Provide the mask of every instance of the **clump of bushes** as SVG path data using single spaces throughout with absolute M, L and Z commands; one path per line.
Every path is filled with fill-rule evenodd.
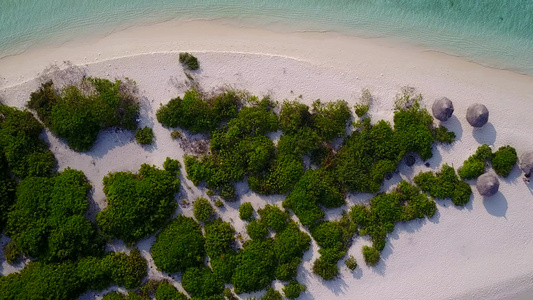
M 165 272 L 171 273 L 182 272 L 189 268 L 202 266 L 206 254 L 205 245 L 205 240 L 202 234 L 201 228 L 199 224 L 191 218 L 180 215 L 175 219 L 156 236 L 156 239 L 151 249 L 152 257 L 157 268 Z
M 355 112 L 358 117 L 360 118 L 364 116 L 368 111 L 371 103 L 372 103 L 373 97 L 368 89 L 364 88 L 362 91 L 360 99 L 360 103 L 356 103 L 354 107 Z
M 422 193 L 419 188 L 405 181 L 401 181 L 394 191 L 377 195 L 371 199 L 368 207 L 364 205 L 358 205 L 352 206 L 350 213 L 352 221 L 359 227 L 359 235 L 369 235 L 372 241 L 374 250 L 382 251 L 386 243 L 386 235 L 394 230 L 395 223 L 408 221 L 433 216 L 437 210 L 435 202 L 428 198 L 426 194 Z
M 296 280 L 292 280 L 287 285 L 283 287 L 283 292 L 286 298 L 291 299 L 295 299 L 299 297 L 302 292 L 306 291 L 306 286 L 297 282 Z
M 352 271 L 354 271 L 357 267 L 358 265 L 356 259 L 351 255 L 345 260 L 345 264 L 348 269 Z
M 492 166 L 495 172 L 499 175 L 503 177 L 507 177 L 515 166 L 518 159 L 516 151 L 512 146 L 506 145 L 508 146 L 503 146 L 498 149 L 494 154 L 491 161 Z
M 471 155 L 468 159 L 464 161 L 463 166 L 458 169 L 459 176 L 463 179 L 474 179 L 478 177 L 484 173 L 486 168 L 486 163 L 492 159 L 493 155 L 490 146 L 485 144 L 478 147 L 475 154 Z
M 262 222 L 257 220 L 253 220 L 247 225 L 246 229 L 248 234 L 251 239 L 258 240 L 262 240 L 266 239 L 266 238 L 269 233 L 268 227 Z
M 170 100 L 167 104 L 160 107 L 156 112 L 157 120 L 163 125 L 169 127 L 180 127 L 188 130 L 193 133 L 211 132 L 219 127 L 220 123 L 235 117 L 241 105 L 241 100 L 235 91 L 227 91 L 221 94 L 208 98 L 204 97 L 199 91 L 192 89 L 186 92 L 183 98 L 178 97 Z
M 452 144 L 456 137 L 455 133 L 450 131 L 445 127 L 441 125 L 438 127 L 434 128 L 434 130 L 435 140 L 439 142 L 443 143 Z
M 6 233 L 13 241 L 13 246 L 26 256 L 48 262 L 58 262 L 69 259 L 76 259 L 83 256 L 100 254 L 103 249 L 103 242 L 98 238 L 95 228 L 84 216 L 88 208 L 87 195 L 92 186 L 87 181 L 83 172 L 68 168 L 54 177 L 29 177 L 22 180 L 17 187 L 17 200 L 8 215 Z
M 6 261 L 10 264 L 12 264 L 20 258 L 21 254 L 22 254 L 20 250 L 13 241 L 10 241 L 4 246 L 3 251 L 4 249 L 4 254 Z
M 193 205 L 193 213 L 195 218 L 200 222 L 208 222 L 213 216 L 215 212 L 213 208 L 207 199 L 203 198 L 200 198 L 196 199 Z
M 282 296 L 280 292 L 271 287 L 268 287 L 264 296 L 259 299 L 263 300 L 282 300 Z
M 236 251 L 234 250 L 235 242 L 235 231 L 232 225 L 219 219 L 218 219 L 213 222 L 205 225 L 205 237 L 206 241 L 205 243 L 206 251 L 210 259 L 211 266 L 215 274 L 222 280 L 227 283 L 231 283 L 236 261 Z
M 138 129 L 135 134 L 135 138 L 138 143 L 144 145 L 148 145 L 152 144 L 154 136 L 153 129 L 147 126 L 146 127 Z
M 10 170 L 3 154 L 0 147 L 0 232 L 3 232 L 5 225 L 7 221 L 8 213 L 11 206 L 15 201 L 15 195 L 16 183 L 11 177 Z
M 209 268 L 205 267 L 200 268 L 194 267 L 186 270 L 183 275 L 181 283 L 183 287 L 187 292 L 190 295 L 195 298 L 204 299 L 208 299 L 213 296 L 221 295 L 224 289 L 224 284 Z
M 179 189 L 178 169 L 179 163 L 174 163 L 168 158 L 165 164 L 168 170 L 162 170 L 144 163 L 137 174 L 129 172 L 115 172 L 103 177 L 104 191 L 107 197 L 108 206 L 97 214 L 96 220 L 105 235 L 110 238 L 119 238 L 129 244 L 134 244 L 139 240 L 153 233 L 164 225 L 173 214 L 177 206 L 173 196 Z
M 31 94 L 27 106 L 36 112 L 43 123 L 56 135 L 65 139 L 69 146 L 76 151 L 87 151 L 91 149 L 100 130 L 111 127 L 118 127 L 133 131 L 137 126 L 136 119 L 139 112 L 138 100 L 135 94 L 135 83 L 129 80 L 112 82 L 106 79 L 94 78 L 86 78 L 77 86 L 67 86 L 60 93 L 56 91 L 52 81 L 44 82 L 39 89 Z
M 432 197 L 441 199 L 450 198 L 455 205 L 462 206 L 469 202 L 472 192 L 470 185 L 465 182 L 460 180 L 456 174 L 454 168 L 444 163 L 440 172 L 435 173 L 431 172 L 422 172 L 415 176 L 413 180 L 423 191 L 429 193 Z
M 0 276 L 0 295 L 10 296 L 5 299 L 58 299 L 63 300 L 75 299 L 88 290 L 102 290 L 114 284 L 130 289 L 138 287 L 147 274 L 147 262 L 135 248 L 130 254 L 110 252 L 102 258 L 94 257 L 86 257 L 76 261 L 68 261 L 57 263 L 31 262 L 18 273 L 12 273 L 6 276 Z
M 197 70 L 199 67 L 199 63 L 196 57 L 191 54 L 187 52 L 181 52 L 179 55 L 179 62 L 185 67 L 190 70 Z
M 246 203 L 242 203 L 239 208 L 239 217 L 243 220 L 247 221 L 251 221 L 253 219 L 254 215 L 254 211 L 253 207 L 250 202 L 244 202 Z
M 377 265 L 380 259 L 380 251 L 373 247 L 365 246 L 363 246 L 362 251 L 364 259 L 366 264 L 370 266 L 374 266 Z
M 152 299 L 155 297 L 156 300 L 187 300 L 188 298 L 169 282 L 165 280 L 159 281 L 154 280 L 150 280 L 140 288 L 138 292 L 139 296 L 148 299 Z

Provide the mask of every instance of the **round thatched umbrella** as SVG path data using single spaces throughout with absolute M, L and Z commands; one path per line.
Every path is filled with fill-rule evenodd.
M 477 189 L 482 196 L 484 196 L 488 197 L 493 195 L 497 193 L 499 188 L 499 181 L 496 176 L 490 173 L 486 173 L 478 177 L 476 185 Z
M 471 126 L 476 127 L 482 127 L 488 122 L 489 112 L 485 105 L 477 103 L 468 107 L 466 116 L 467 120 Z
M 445 97 L 442 97 L 442 98 L 435 100 L 432 106 L 432 112 L 434 117 L 439 120 L 444 122 L 448 120 L 452 115 L 454 111 L 454 109 L 452 101 Z
M 533 171 L 533 151 L 523 153 L 520 157 L 520 163 L 519 165 L 521 170 L 527 175 L 532 173 Z

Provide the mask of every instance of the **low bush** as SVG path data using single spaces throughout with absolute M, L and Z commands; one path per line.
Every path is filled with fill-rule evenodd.
M 189 268 L 202 266 L 206 254 L 205 245 L 205 239 L 202 234 L 201 228 L 199 224 L 191 218 L 180 215 L 175 219 L 165 228 L 161 232 L 157 234 L 155 242 L 152 246 L 151 251 L 154 262 L 158 269 L 168 273 L 183 272 Z
M 478 147 L 475 154 L 471 155 L 468 159 L 464 161 L 463 166 L 458 169 L 459 176 L 463 179 L 474 179 L 478 177 L 484 173 L 486 168 L 486 162 L 491 160 L 493 155 L 490 146 L 485 144 Z
M 148 145 L 152 144 L 154 136 L 153 129 L 147 126 L 146 127 L 138 129 L 135 134 L 135 138 L 138 143 L 144 145 Z
M 83 256 L 100 254 L 103 250 L 103 241 L 99 238 L 93 225 L 84 216 L 88 208 L 87 196 L 91 186 L 82 172 L 68 168 L 52 177 L 28 177 L 21 181 L 17 188 L 17 200 L 8 215 L 8 221 L 6 229 L 6 233 L 13 241 L 15 248 L 19 249 L 26 256 L 48 262 L 58 262 L 69 259 L 76 259 Z
M 495 172 L 499 175 L 503 177 L 507 177 L 515 166 L 518 160 L 517 154 L 515 149 L 508 145 L 507 146 L 503 146 L 498 149 L 494 154 L 491 161 L 492 166 Z
M 177 205 L 173 197 L 179 189 L 178 171 L 171 159 L 166 161 L 167 170 L 162 170 L 144 163 L 137 174 L 129 172 L 117 172 L 109 174 L 103 178 L 104 192 L 107 197 L 108 206 L 97 214 L 96 219 L 104 234 L 110 238 L 119 238 L 129 244 L 134 244 L 139 240 L 152 234 L 166 223 L 174 213 Z
M 203 223 L 210 221 L 213 216 L 214 216 L 215 212 L 213 208 L 207 199 L 203 198 L 199 198 L 197 199 L 196 199 L 193 205 L 193 213 L 195 218 L 200 222 L 205 222 Z
M 220 207 L 218 208 L 224 207 L 224 202 L 222 200 L 218 199 L 214 202 L 214 203 L 216 207 Z
M 369 105 L 365 104 L 362 104 L 356 103 L 354 107 L 355 112 L 358 117 L 362 117 L 367 113 L 369 109 Z
M 280 232 L 285 229 L 289 222 L 289 214 L 275 205 L 266 204 L 264 208 L 257 210 L 262 222 L 276 232 Z
M 429 172 L 420 172 L 413 180 L 423 191 L 429 193 L 432 197 L 441 199 L 450 198 L 455 205 L 462 206 L 469 202 L 472 192 L 470 185 L 465 182 L 460 180 L 451 166 L 444 164 L 440 172 L 435 173 Z
M 200 268 L 194 267 L 186 270 L 183 275 L 181 283 L 183 287 L 188 294 L 195 298 L 204 299 L 217 295 L 221 295 L 224 289 L 224 282 L 220 281 L 218 277 L 208 268 L 204 267 Z
M 362 251 L 366 264 L 370 266 L 374 266 L 377 265 L 380 259 L 380 252 L 376 248 L 367 246 L 363 246 Z
M 264 240 L 267 238 L 268 234 L 269 233 L 268 228 L 264 223 L 264 222 L 256 220 L 252 220 L 247 226 L 246 228 L 247 232 L 251 239 L 256 240 Z
M 450 144 L 454 141 L 456 137 L 455 133 L 450 131 L 445 127 L 441 125 L 441 126 L 438 127 L 434 129 L 435 140 L 438 142 Z
M 348 269 L 352 271 L 354 271 L 357 267 L 358 265 L 356 259 L 351 255 L 345 260 L 345 264 Z
M 295 299 L 299 297 L 302 292 L 306 291 L 306 286 L 297 282 L 296 280 L 291 280 L 287 285 L 283 287 L 283 292 L 286 298 L 291 299 Z
M 137 127 L 136 119 L 139 112 L 138 100 L 135 94 L 135 85 L 133 81 L 118 81 L 112 82 L 106 79 L 94 78 L 86 78 L 77 86 L 72 85 L 64 88 L 61 93 L 57 93 L 51 81 L 44 83 L 39 89 L 30 95 L 30 101 L 26 104 L 30 109 L 35 110 L 42 121 L 55 135 L 65 139 L 70 147 L 77 151 L 86 151 L 91 149 L 100 130 L 111 127 L 117 127 L 132 130 Z
M 7 263 L 12 264 L 16 262 L 20 257 L 22 253 L 21 252 L 20 250 L 12 240 L 5 245 L 3 249 L 4 251 L 4 255 L 7 262 Z
M 239 217 L 243 220 L 247 221 L 251 221 L 253 219 L 254 215 L 254 211 L 253 207 L 250 202 L 244 202 L 246 203 L 242 203 L 239 208 Z
M 264 300 L 282 300 L 282 296 L 280 292 L 271 287 L 270 287 L 266 289 L 266 293 L 259 299 Z
M 196 57 L 191 54 L 187 52 L 181 52 L 179 55 L 179 62 L 185 67 L 190 70 L 197 70 L 199 67 L 199 63 Z
M 314 274 L 318 275 L 325 280 L 332 280 L 336 278 L 339 274 L 339 270 L 337 265 L 336 263 L 332 263 L 328 261 L 322 257 L 321 257 L 316 260 L 313 264 L 312 270 Z
M 237 255 L 235 268 L 232 280 L 236 294 L 261 290 L 267 287 L 274 280 L 275 276 L 276 261 L 271 240 L 262 241 L 258 240 L 250 240 L 243 243 L 243 248 Z
M 162 281 L 150 280 L 140 288 L 140 295 L 149 299 L 153 299 L 155 296 L 155 300 L 187 300 L 188 298 L 169 282 L 165 280 Z

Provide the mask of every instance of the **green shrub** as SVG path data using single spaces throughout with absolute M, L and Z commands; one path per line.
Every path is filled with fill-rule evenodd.
M 156 240 L 152 246 L 151 251 L 154 262 L 158 269 L 168 273 L 184 272 L 187 268 L 198 267 L 202 265 L 206 254 L 205 245 L 205 240 L 202 234 L 201 228 L 199 224 L 191 218 L 180 215 L 174 220 L 156 236 Z
M 155 299 L 158 300 L 187 300 L 188 298 L 182 293 L 176 289 L 173 285 L 166 281 L 160 282 L 155 293 Z
M 367 246 L 363 246 L 362 251 L 366 264 L 370 266 L 376 266 L 380 259 L 380 252 L 376 249 L 372 247 Z
M 205 237 L 206 241 L 205 244 L 207 253 L 211 259 L 228 253 L 232 252 L 234 246 L 235 240 L 235 230 L 230 223 L 224 222 L 220 219 L 218 219 L 213 222 L 205 225 Z
M 283 263 L 279 265 L 276 269 L 275 278 L 284 281 L 288 281 L 294 279 L 298 275 L 297 270 L 297 269 L 301 262 L 301 258 L 292 258 L 292 260 L 286 263 Z
M 136 249 L 131 250 L 129 255 L 119 252 L 109 253 L 102 259 L 102 266 L 105 266 L 106 270 L 110 275 L 111 281 L 120 286 L 123 286 L 127 289 L 132 289 L 140 286 L 142 279 L 146 277 L 147 273 L 147 261 L 140 255 L 140 251 Z
M 105 294 L 102 298 L 102 300 L 124 300 L 126 299 L 126 295 L 123 294 L 117 291 L 116 291 Z
M 247 232 L 251 239 L 258 240 L 265 240 L 268 234 L 269 233 L 268 228 L 264 223 L 264 222 L 256 220 L 252 220 L 247 226 L 246 228 Z
M 490 146 L 485 144 L 478 147 L 475 154 L 471 155 L 468 159 L 464 161 L 463 166 L 458 169 L 458 173 L 461 178 L 466 179 L 474 179 L 478 177 L 484 173 L 486 166 L 486 162 L 491 160 L 493 155 Z
M 494 154 L 492 158 L 491 163 L 493 168 L 497 174 L 503 177 L 507 177 L 510 173 L 516 164 L 518 159 L 516 151 L 513 147 L 508 145 L 507 146 L 503 146 L 498 149 Z
M 178 160 L 171 159 L 170 157 L 167 157 L 163 165 L 164 170 L 169 172 L 176 177 L 179 176 L 181 164 L 180 163 Z
M 306 286 L 297 282 L 296 280 L 291 280 L 288 285 L 284 286 L 283 290 L 283 294 L 284 292 L 286 298 L 291 299 L 295 299 L 299 297 L 301 292 L 307 291 L 306 290 Z
M 193 209 L 194 217 L 200 222 L 208 222 L 213 216 L 215 212 L 213 208 L 207 199 L 203 198 L 197 198 L 194 203 L 193 205 Z
M 28 177 L 21 181 L 17 188 L 17 200 L 9 213 L 6 234 L 11 237 L 15 247 L 27 256 L 49 262 L 57 262 L 68 259 L 75 259 L 82 256 L 101 253 L 103 249 L 103 242 L 98 238 L 95 228 L 84 216 L 88 208 L 87 196 L 91 186 L 86 179 L 83 172 L 68 168 L 53 177 Z
M 87 78 L 79 85 L 89 87 L 87 90 L 92 90 L 89 94 L 75 86 L 65 87 L 60 94 L 56 93 L 52 82 L 44 83 L 39 89 L 30 95 L 30 100 L 27 104 L 29 108 L 35 110 L 42 121 L 55 135 L 65 139 L 70 147 L 77 151 L 86 151 L 91 149 L 100 130 L 111 127 L 119 127 L 133 131 L 137 126 L 136 119 L 139 112 L 138 100 L 134 94 L 134 83 L 130 81 L 123 82 L 119 80 L 112 82 L 106 79 L 94 78 Z
M 249 240 L 244 243 L 243 248 L 237 255 L 235 269 L 232 279 L 236 294 L 261 290 L 267 287 L 275 279 L 275 254 L 272 248 L 272 241 Z
M 22 254 L 20 250 L 13 241 L 11 241 L 5 245 L 3 249 L 6 260 L 9 264 L 12 264 L 18 260 Z
M 301 128 L 306 127 L 312 126 L 312 119 L 310 111 L 308 106 L 304 104 L 297 101 L 284 101 L 283 105 L 282 105 L 279 117 L 280 121 L 280 126 L 282 130 L 285 134 L 289 134 L 298 132 Z
M 230 288 L 225 288 L 223 292 L 223 294 L 225 298 L 225 300 L 238 300 L 238 299 L 233 293 Z
M 346 127 L 351 116 L 350 110 L 346 101 L 342 100 L 333 101 L 325 103 L 321 103 L 319 99 L 312 104 L 313 124 L 314 129 L 324 141 L 331 141 L 335 138 L 345 136 L 346 132 Z
M 224 206 L 224 202 L 221 200 L 219 199 L 214 202 L 215 206 L 220 208 Z
M 216 275 L 208 268 L 204 267 L 200 268 L 193 267 L 186 270 L 182 278 L 182 285 L 185 290 L 193 297 L 197 297 L 201 299 L 212 296 L 222 294 L 224 287 L 224 283 L 218 279 Z
M 108 206 L 97 214 L 96 219 L 104 234 L 111 238 L 119 238 L 129 244 L 134 244 L 139 240 L 152 234 L 163 226 L 174 213 L 177 206 L 173 196 L 179 189 L 179 180 L 174 167 L 170 167 L 173 163 L 166 161 L 168 170 L 158 169 L 154 166 L 143 164 L 136 175 L 130 172 L 117 172 L 109 174 L 103 178 L 104 192 L 107 197 Z
M 185 67 L 190 70 L 197 70 L 199 67 L 199 63 L 196 57 L 191 54 L 187 52 L 181 52 L 179 55 L 179 62 Z
M 345 264 L 347 268 L 353 271 L 358 267 L 357 262 L 355 258 L 351 255 L 345 260 Z
M 368 111 L 369 109 L 369 105 L 367 104 L 362 104 L 356 103 L 354 107 L 356 115 L 359 117 L 363 117 Z
M 289 214 L 278 207 L 279 206 L 267 204 L 264 208 L 257 210 L 262 222 L 266 224 L 269 227 L 276 232 L 280 232 L 285 229 L 289 222 Z
M 135 136 L 136 141 L 140 144 L 144 145 L 148 145 L 152 144 L 154 136 L 154 134 L 152 128 L 145 126 L 144 128 L 140 128 L 136 131 Z
M 10 171 L 2 151 L 0 149 L 0 232 L 3 232 L 7 221 L 8 215 L 10 209 L 15 200 L 16 183 L 11 177 Z
M 156 112 L 157 120 L 163 125 L 169 127 L 180 127 L 188 130 L 193 133 L 210 132 L 218 128 L 221 122 L 226 121 L 236 116 L 241 103 L 236 93 L 232 91 L 228 91 L 210 98 L 204 98 L 200 92 L 193 89 L 186 92 L 183 98 L 178 97 L 170 100 L 167 104 L 160 107 Z
M 332 280 L 336 278 L 339 274 L 339 270 L 337 265 L 334 263 L 329 262 L 325 259 L 321 257 L 320 257 L 313 263 L 313 267 L 312 268 L 314 274 L 318 275 L 325 280 Z
M 469 202 L 472 193 L 470 185 L 458 178 L 453 167 L 443 164 L 441 171 L 434 174 L 431 172 L 422 172 L 414 177 L 414 182 L 425 192 L 429 193 L 432 197 L 441 199 L 450 198 L 455 205 L 462 206 Z
M 434 129 L 435 140 L 439 142 L 443 143 L 452 144 L 456 137 L 455 133 L 450 131 L 445 127 L 441 125 L 441 126 L 438 127 Z
M 244 202 L 246 203 L 242 203 L 239 208 L 239 217 L 243 220 L 247 221 L 251 221 L 254 217 L 254 211 L 253 207 L 250 202 Z
M 180 131 L 176 130 L 172 130 L 171 134 L 171 138 L 175 140 L 181 138 L 183 135 Z
M 274 239 L 273 244 L 273 249 L 279 263 L 282 264 L 289 263 L 293 262 L 295 258 L 301 258 L 305 251 L 309 250 L 311 239 L 307 233 L 301 231 L 298 226 L 295 222 L 290 222 L 287 226 L 283 231 L 277 233 Z
M 264 294 L 262 298 L 261 296 L 261 300 L 282 300 L 282 295 L 278 291 L 271 287 L 268 287 L 266 290 L 265 296 Z

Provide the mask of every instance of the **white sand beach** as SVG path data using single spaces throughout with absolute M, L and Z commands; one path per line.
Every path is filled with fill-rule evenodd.
M 229 86 L 250 91 L 257 96 L 270 95 L 274 100 L 297 99 L 309 104 L 317 98 L 323 101 L 345 99 L 352 107 L 365 87 L 376 97 L 370 112 L 373 122 L 382 119 L 392 121 L 394 97 L 405 86 L 412 86 L 424 96 L 424 105 L 429 108 L 435 99 L 445 96 L 453 101 L 455 108 L 454 117 L 442 124 L 457 134 L 457 141 L 450 146 L 437 146 L 427 168 L 420 159 L 411 169 L 402 163 L 397 174 L 383 186 L 384 191 L 404 179 L 408 180 L 423 170 L 438 170 L 444 162 L 458 169 L 480 144 L 489 144 L 495 149 L 508 144 L 516 148 L 518 155 L 533 148 L 533 138 L 530 115 L 533 110 L 533 77 L 508 71 L 489 68 L 438 52 L 385 39 L 366 39 L 332 33 L 273 31 L 255 28 L 237 27 L 222 21 L 171 22 L 133 27 L 101 37 L 82 38 L 59 46 L 31 49 L 21 54 L 0 59 L 0 98 L 6 104 L 22 108 L 46 75 L 64 77 L 61 72 L 43 73 L 51 64 L 74 73 L 113 79 L 131 78 L 136 81 L 141 99 L 141 126 L 153 126 L 156 142 L 148 148 L 135 143 L 132 132 L 107 131 L 100 134 L 94 148 L 89 152 L 77 153 L 48 132 L 46 136 L 62 170 L 67 167 L 83 170 L 94 187 L 90 218 L 105 205 L 102 178 L 110 172 L 125 170 L 136 171 L 143 162 L 160 166 L 168 155 L 183 162 L 184 151 L 178 141 L 170 139 L 170 131 L 157 122 L 155 112 L 159 106 L 184 93 L 186 77 L 178 60 L 178 53 L 187 50 L 199 58 L 201 69 L 192 73 L 205 92 Z M 305 255 L 297 280 L 308 287 L 299 299 L 508 299 L 520 296 L 533 289 L 533 184 L 525 185 L 517 166 L 508 178 L 500 180 L 500 192 L 483 200 L 471 182 L 474 194 L 471 201 L 463 208 L 457 208 L 449 200 L 437 202 L 438 212 L 432 219 L 399 224 L 389 238 L 380 263 L 374 268 L 364 265 L 361 247 L 371 243 L 366 238 L 356 237 L 348 253 L 356 258 L 360 266 L 353 274 L 340 262 L 341 276 L 334 281 L 324 281 L 311 272 L 312 263 L 318 256 L 316 243 Z M 244 223 L 238 217 L 238 205 L 249 200 L 256 209 L 270 203 L 281 205 L 282 196 L 264 197 L 249 191 L 246 184 L 241 184 L 240 200 L 216 210 L 225 221 L 232 220 L 237 232 L 245 233 Z M 490 112 L 489 123 L 475 130 L 466 121 L 466 108 L 475 102 L 485 104 Z M 182 189 L 177 201 L 205 196 L 205 189 L 193 186 L 182 167 Z M 355 194 L 348 197 L 348 205 L 367 201 L 371 194 Z M 152 238 L 139 243 L 143 255 L 148 258 Z M 192 205 L 181 205 L 177 212 L 192 216 Z M 0 270 L 5 274 L 17 270 L 4 261 Z M 155 278 L 163 276 L 151 262 L 149 274 Z M 327 212 L 330 219 L 339 216 L 341 209 Z M 89 293 L 84 298 L 92 299 L 103 293 Z M 239 295 L 242 299 L 262 293 Z M 111 247 L 120 250 L 126 248 L 117 244 Z

